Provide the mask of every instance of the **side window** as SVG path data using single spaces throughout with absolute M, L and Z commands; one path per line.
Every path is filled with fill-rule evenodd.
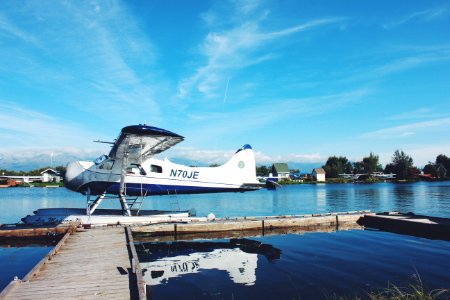
M 151 169 L 150 167 L 151 172 L 158 173 L 162 173 L 163 171 L 161 166 L 155 165 L 151 165 Z
M 98 167 L 99 169 L 108 170 L 112 170 L 115 161 L 113 160 L 108 160 L 106 161 Z
M 134 174 L 147 175 L 145 171 L 140 164 L 133 164 L 135 163 L 131 164 L 127 167 L 127 173 L 132 174 Z

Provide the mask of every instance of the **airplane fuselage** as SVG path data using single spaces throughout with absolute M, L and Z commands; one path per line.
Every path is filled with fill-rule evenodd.
M 222 192 L 237 192 L 254 190 L 259 188 L 259 183 L 256 179 L 253 149 L 249 147 L 238 152 L 224 165 L 217 167 L 191 167 L 172 163 L 167 159 L 161 160 L 154 158 L 150 158 L 141 163 L 134 162 L 126 163 L 127 167 L 123 168 L 123 159 L 107 159 L 99 163 L 81 161 L 70 163 L 67 168 L 65 179 L 65 187 L 78 192 L 85 193 L 89 190 L 90 195 L 113 194 L 119 194 L 122 172 L 126 171 L 124 183 L 124 194 L 131 196 L 167 195 L 180 194 L 213 193 Z

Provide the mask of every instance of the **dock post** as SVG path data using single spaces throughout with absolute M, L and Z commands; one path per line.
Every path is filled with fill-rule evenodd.
M 339 230 L 339 224 L 338 215 L 336 215 L 336 231 Z
M 266 235 L 265 234 L 265 230 L 264 225 L 265 227 L 264 222 L 264 220 L 262 220 L 262 236 Z

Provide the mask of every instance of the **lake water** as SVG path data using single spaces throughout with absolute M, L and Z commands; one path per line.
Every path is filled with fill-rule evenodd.
M 424 239 L 384 232 L 369 230 L 352 230 L 327 233 L 306 233 L 302 235 L 291 234 L 256 238 L 248 238 L 243 241 L 225 240 L 163 243 L 145 243 L 136 245 L 142 266 L 146 270 L 144 280 L 152 285 L 153 299 L 177 299 L 182 294 L 184 299 L 326 299 L 343 299 L 341 298 L 329 298 L 333 295 L 343 297 L 367 296 L 370 291 L 380 291 L 388 287 L 388 283 L 403 287 L 416 282 L 418 274 L 428 290 L 443 288 L 450 288 L 450 242 Z
M 281 251 L 280 259 L 270 261 L 257 253 L 256 281 L 251 286 L 231 281 L 228 273 L 214 268 L 166 280 L 155 288 L 155 299 L 171 298 L 170 292 L 188 287 L 193 298 L 248 298 L 253 295 L 263 298 L 277 298 L 271 296 L 280 295 L 281 299 L 293 298 L 297 295 L 323 295 L 334 291 L 348 295 L 352 290 L 359 291 L 373 287 L 387 287 L 387 281 L 405 283 L 415 274 L 415 267 L 423 280 L 435 287 L 450 287 L 450 242 L 418 238 L 377 231 L 354 230 L 331 233 L 310 233 L 303 235 L 291 235 L 264 237 L 251 240 L 269 245 Z M 389 211 L 409 212 L 450 218 L 450 182 L 419 182 L 399 184 L 390 183 L 368 184 L 308 184 L 285 186 L 275 191 L 263 190 L 246 193 L 191 195 L 181 195 L 177 197 L 181 209 L 195 208 L 200 217 L 212 212 L 218 217 L 231 216 L 284 215 L 369 210 L 376 212 Z M 49 207 L 85 207 L 85 198 L 81 195 L 62 188 L 9 188 L 0 190 L 0 223 L 15 223 L 38 208 Z M 46 246 L 38 245 L 24 247 L 14 246 L 8 248 L 0 242 L 0 287 L 4 287 L 15 275 L 21 277 L 34 266 L 36 261 L 51 249 Z M 157 196 L 146 199 L 143 209 L 171 210 L 169 196 Z M 100 207 L 107 208 L 119 208 L 118 200 L 104 200 Z M 8 264 L 12 257 L 18 264 Z M 239 250 L 227 249 L 233 253 Z M 247 253 L 236 255 L 246 257 Z M 181 254 L 174 251 L 174 256 Z

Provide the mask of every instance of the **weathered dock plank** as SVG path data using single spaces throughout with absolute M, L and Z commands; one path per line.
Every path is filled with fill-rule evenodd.
M 57 254 L 53 256 L 42 265 L 39 270 L 34 270 L 34 273 L 26 276 L 24 281 L 16 283 L 4 297 L 4 299 L 65 299 L 70 298 L 85 299 L 108 298 L 130 299 L 133 294 L 131 286 L 132 275 L 130 271 L 132 267 L 130 260 L 127 239 L 123 228 L 94 229 L 78 232 L 68 237 L 64 245 L 60 247 Z

